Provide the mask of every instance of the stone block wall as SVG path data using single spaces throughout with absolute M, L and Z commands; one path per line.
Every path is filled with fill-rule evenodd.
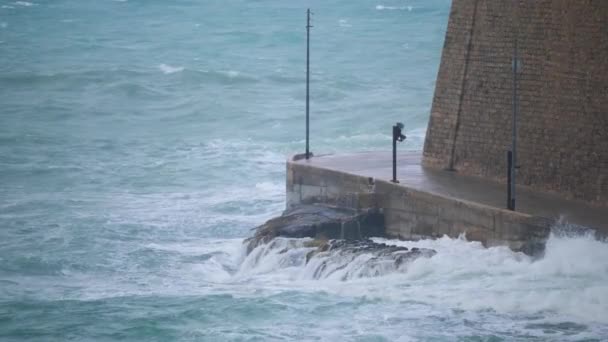
M 552 220 L 457 199 L 417 190 L 387 182 L 377 180 L 376 185 L 376 191 L 378 195 L 378 202 L 384 213 L 385 232 L 388 237 L 410 240 L 415 240 L 431 237 L 435 238 L 446 235 L 453 238 L 463 235 L 470 241 L 480 241 L 485 247 L 498 246 L 507 246 L 515 251 L 520 251 L 533 255 L 544 249 L 544 244 L 554 223 Z
M 468 240 L 481 242 L 486 246 L 506 245 L 514 250 L 532 254 L 542 250 L 554 221 L 516 212 L 510 211 L 416 190 L 402 185 L 311 165 L 301 162 L 287 161 L 287 209 L 296 207 L 301 204 L 313 204 L 317 203 L 364 211 L 368 209 L 375 209 L 382 213 L 384 224 L 384 236 L 408 240 L 440 237 L 444 235 L 455 237 L 464 234 Z
M 374 179 L 332 170 L 320 168 L 301 163 L 287 161 L 286 174 L 286 206 L 288 210 L 301 204 L 309 204 L 320 203 L 333 205 L 339 207 L 358 210 L 378 207 Z
M 424 150 L 423 165 L 504 181 L 506 177 L 506 151 L 511 149 L 512 103 L 512 54 L 516 34 L 521 65 L 519 76 L 518 165 L 517 184 L 602 205 L 608 205 L 608 0 L 453 0 L 436 86 Z

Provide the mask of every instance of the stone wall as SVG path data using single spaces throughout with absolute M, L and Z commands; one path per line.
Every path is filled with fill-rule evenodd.
M 334 205 L 340 207 L 358 210 L 378 207 L 377 198 L 375 194 L 375 183 L 374 179 L 337 171 L 291 162 L 287 162 L 286 179 L 286 206 L 289 209 L 301 204 L 307 204 L 320 203 Z
M 517 30 L 519 55 L 522 65 L 519 75 L 518 165 L 517 183 L 523 185 L 602 205 L 608 205 L 608 0 L 537 0 L 533 1 L 491 0 L 453 0 L 424 149 L 424 166 L 449 169 L 466 174 L 487 177 L 500 181 L 506 180 L 506 151 L 511 148 L 512 103 L 512 57 L 515 34 Z
M 554 222 L 548 219 L 515 212 L 408 188 L 384 181 L 377 181 L 376 191 L 379 196 L 379 202 L 384 214 L 386 236 L 401 239 L 414 240 L 431 237 L 436 238 L 446 235 L 453 238 L 463 235 L 470 241 L 480 241 L 485 247 L 498 246 L 507 246 L 516 251 L 522 251 L 528 254 L 535 254 L 543 249 L 551 228 Z
M 517 212 L 510 211 L 416 190 L 394 183 L 323 168 L 296 162 L 287 162 L 287 207 L 292 208 L 301 204 L 319 203 L 360 210 L 372 208 L 380 210 L 384 214 L 385 235 L 392 238 L 409 239 L 433 238 L 445 235 L 457 237 L 463 234 L 471 241 L 480 241 L 486 246 L 506 245 L 515 250 L 532 254 L 543 247 L 553 221 Z

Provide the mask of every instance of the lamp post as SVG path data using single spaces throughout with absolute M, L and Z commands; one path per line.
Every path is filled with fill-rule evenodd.
M 307 23 L 306 27 L 307 33 L 306 61 L 306 152 L 306 159 L 310 159 L 309 140 L 309 87 L 310 65 L 309 61 L 310 57 L 310 29 L 312 26 L 310 25 L 311 13 L 310 9 L 307 9 Z
M 392 178 L 391 182 L 396 183 L 400 183 L 397 179 L 397 160 L 396 162 L 397 156 L 397 142 L 401 142 L 405 140 L 406 136 L 401 133 L 404 127 L 403 123 L 397 122 L 392 128 Z
M 507 157 L 508 175 L 507 180 L 508 192 L 507 209 L 514 211 L 515 209 L 516 197 L 516 172 L 519 168 L 517 158 L 517 122 L 519 113 L 518 102 L 518 72 L 520 72 L 521 64 L 518 57 L 518 20 L 514 28 L 512 67 L 512 144 L 511 151 L 508 151 Z M 515 17 L 518 19 L 517 4 L 515 4 Z

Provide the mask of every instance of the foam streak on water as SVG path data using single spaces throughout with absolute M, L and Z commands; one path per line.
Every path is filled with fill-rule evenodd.
M 351 256 L 328 255 L 306 263 L 303 241 L 283 240 L 275 247 L 262 247 L 246 257 L 242 242 L 254 227 L 284 210 L 285 158 L 304 149 L 305 8 L 313 7 L 311 109 L 311 148 L 315 154 L 390 149 L 390 127 L 397 121 L 404 122 L 408 139 L 400 148 L 418 150 L 422 147 L 450 4 L 450 0 L 199 1 L 125 0 L 117 1 L 46 0 L 26 1 L 0 0 L 0 341 L 124 340 L 135 341 L 201 340 L 206 341 L 292 341 L 533 340 L 605 340 L 608 333 L 606 245 L 583 237 L 551 238 L 545 258 L 536 261 L 502 248 L 484 249 L 478 244 L 454 239 L 399 244 L 433 248 L 439 254 L 398 266 L 370 262 L 369 255 Z

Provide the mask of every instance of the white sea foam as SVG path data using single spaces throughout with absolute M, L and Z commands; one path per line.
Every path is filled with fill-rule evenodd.
M 165 74 L 171 74 L 181 72 L 184 70 L 184 67 L 178 66 L 179 67 L 169 65 L 167 64 L 161 64 L 157 67 Z
M 238 76 L 239 76 L 240 73 L 237 71 L 233 70 L 228 70 L 226 73 L 230 78 L 234 78 Z
M 276 194 L 282 194 L 284 190 L 284 186 L 283 182 L 261 182 L 255 184 L 255 188 L 260 191 L 264 191 L 265 193 Z
M 14 4 L 19 6 L 30 7 L 36 5 L 35 3 L 24 1 L 18 1 L 14 2 Z
M 567 238 L 552 236 L 548 242 L 545 256 L 537 261 L 521 253 L 512 252 L 507 247 L 484 248 L 480 243 L 448 238 L 410 242 L 379 239 L 379 242 L 414 247 L 434 248 L 438 253 L 430 258 L 418 258 L 408 264 L 406 268 L 387 268 L 380 278 L 360 278 L 367 273 L 361 267 L 369 256 L 364 254 L 343 265 L 339 259 L 331 260 L 312 259 L 307 265 L 304 257 L 311 249 L 304 246 L 303 240 L 278 239 L 271 244 L 259 247 L 248 256 L 240 267 L 238 278 L 246 277 L 264 283 L 273 282 L 305 287 L 310 286 L 309 279 L 315 279 L 319 269 L 318 262 L 329 262 L 327 276 L 322 276 L 314 288 L 342 295 L 375 297 L 397 301 L 410 300 L 422 302 L 433 306 L 464 310 L 492 310 L 502 314 L 515 314 L 542 315 L 557 320 L 608 324 L 608 245 L 588 237 Z M 344 284 L 346 274 L 356 274 Z
M 410 12 L 413 10 L 413 6 L 409 5 L 407 6 L 394 6 L 380 5 L 375 6 L 376 10 L 406 10 Z
M 352 27 L 352 24 L 349 23 L 347 19 L 339 19 L 339 21 L 338 22 L 340 27 Z

